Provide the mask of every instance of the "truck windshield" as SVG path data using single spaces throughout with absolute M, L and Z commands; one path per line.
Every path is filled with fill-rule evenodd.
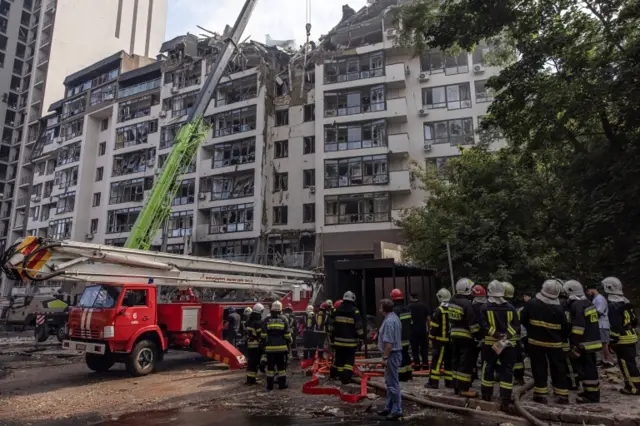
M 78 307 L 87 308 L 114 308 L 123 287 L 98 285 L 86 287 L 78 304 Z

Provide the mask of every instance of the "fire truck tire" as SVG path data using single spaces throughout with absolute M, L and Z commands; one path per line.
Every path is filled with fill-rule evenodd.
M 155 343 L 150 340 L 141 340 L 134 345 L 133 349 L 125 361 L 127 371 L 134 376 L 138 377 L 147 375 L 154 371 L 158 360 L 158 351 Z
M 36 327 L 34 331 L 34 336 L 37 342 L 41 343 L 47 341 L 49 337 L 48 329 L 44 326 L 41 327 Z
M 56 336 L 57 340 L 61 343 L 64 341 L 67 336 L 66 334 L 66 330 L 64 326 L 60 327 L 56 330 Z
M 115 363 L 115 361 L 111 355 L 101 355 L 97 354 L 87 353 L 85 357 L 86 364 L 88 368 L 96 372 L 101 373 L 107 372 Z

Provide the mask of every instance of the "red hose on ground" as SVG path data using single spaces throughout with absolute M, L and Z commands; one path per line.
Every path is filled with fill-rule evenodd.
M 312 375 L 312 379 L 303 385 L 303 393 L 313 395 L 334 395 L 339 397 L 343 401 L 350 403 L 357 403 L 367 397 L 367 386 L 370 375 L 362 373 L 355 365 L 353 372 L 361 379 L 360 394 L 355 394 L 343 393 L 341 390 L 335 387 L 320 387 L 319 379 L 317 376 L 318 371 L 325 370 L 327 366 L 321 369 L 319 360 L 315 360 L 308 360 L 302 361 L 301 365 L 304 370 L 313 364 Z

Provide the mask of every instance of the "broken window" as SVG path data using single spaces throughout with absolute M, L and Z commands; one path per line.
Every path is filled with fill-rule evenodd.
M 214 130 L 214 137 L 221 137 L 244 132 L 255 130 L 257 118 L 256 115 L 256 105 L 246 107 L 216 114 L 213 118 Z
M 280 77 L 276 77 L 275 86 L 275 95 L 276 97 L 287 96 L 289 93 L 289 84 L 288 79 Z
M 79 118 L 79 119 L 63 124 L 60 129 L 60 136 L 66 141 L 82 135 L 83 131 L 84 117 Z
M 98 156 L 104 156 L 106 153 L 106 142 L 101 142 L 98 146 Z
M 141 207 L 135 207 L 133 208 L 114 210 L 108 211 L 107 220 L 108 221 L 106 234 L 115 233 L 127 232 L 131 231 L 139 214 L 142 209 Z
M 280 141 L 275 141 L 274 144 L 274 158 L 284 158 L 288 157 L 288 140 L 282 140 Z
M 52 181 L 48 181 L 44 183 L 43 196 L 44 197 L 50 197 L 53 190 L 54 183 L 53 179 Z
M 238 239 L 240 240 L 212 241 L 211 256 L 215 258 L 236 261 L 247 261 L 251 260 L 254 254 L 255 246 L 255 240 L 251 239 Z
M 354 186 L 382 184 L 386 184 L 389 182 L 388 161 L 387 155 L 380 155 L 376 156 L 368 156 L 329 160 L 325 160 L 325 188 L 330 188 Z
M 447 75 L 451 75 L 465 73 L 469 72 L 468 54 L 465 50 L 456 56 L 446 56 L 442 51 L 432 51 L 421 56 L 421 71 L 425 72 L 429 72 L 433 74 L 443 72 Z
M 117 83 L 115 82 L 96 89 L 91 92 L 91 98 L 90 105 L 93 106 L 106 102 L 112 101 L 116 99 Z
M 304 106 L 303 115 L 304 122 L 316 121 L 315 120 L 315 104 L 309 104 Z
M 53 239 L 58 240 L 69 239 L 71 238 L 71 234 L 73 219 L 71 218 L 62 219 L 56 220 L 49 222 L 49 226 L 47 232 L 47 237 Z
M 30 209 L 30 214 L 29 216 L 32 220 L 37 221 L 39 217 L 40 211 L 40 206 L 35 206 Z
M 257 97 L 257 80 L 255 76 L 250 76 L 243 78 L 230 81 L 225 83 L 221 83 L 216 91 L 215 106 L 218 107 L 228 105 Z
M 141 150 L 114 156 L 112 175 L 114 177 L 143 172 L 150 168 L 154 168 L 156 159 L 156 148 L 151 148 L 149 149 Z
M 58 150 L 57 161 L 57 165 L 60 166 L 79 161 L 81 152 L 81 143 L 77 143 L 69 145 L 63 147 Z
M 70 117 L 83 113 L 85 111 L 87 99 L 85 95 L 81 97 L 77 98 L 63 103 L 62 118 L 63 120 Z
M 167 238 L 182 237 L 192 235 L 193 221 L 193 211 L 182 211 L 180 212 L 172 212 L 167 221 Z
M 386 122 L 383 120 L 378 120 L 367 122 L 333 125 L 325 126 L 325 152 L 342 151 L 348 150 L 387 146 L 386 127 Z
M 75 191 L 71 191 L 73 192 L 69 192 L 59 195 L 56 206 L 56 214 L 61 214 L 75 211 L 74 210 L 75 204 L 75 195 L 76 195 Z
M 382 111 L 386 110 L 385 93 L 385 89 L 384 85 L 379 85 L 366 88 L 340 92 L 329 92 L 325 93 L 324 106 L 324 117 L 344 116 L 363 113 Z
M 254 194 L 254 174 L 249 175 L 231 176 L 213 176 L 211 183 L 211 200 L 221 200 L 241 198 L 251 196 Z
M 288 172 L 285 172 L 281 173 L 275 172 L 274 175 L 274 183 L 273 192 L 283 191 L 287 191 L 288 189 Z
M 97 219 L 91 219 L 90 226 L 90 233 L 95 234 L 99 231 L 98 230 L 99 219 L 95 218 Z
M 232 142 L 216 144 L 213 146 L 214 152 L 212 163 L 212 168 L 217 168 L 251 163 L 255 162 L 255 138 L 249 138 Z
M 43 205 L 42 208 L 41 216 L 40 220 L 43 221 L 45 221 L 49 219 L 51 209 L 56 205 L 50 204 L 48 205 Z
M 147 143 L 148 141 L 148 134 L 154 133 L 158 131 L 158 120 L 153 120 L 133 125 L 123 127 L 116 129 L 116 135 L 115 150 L 127 147 Z
M 303 140 L 303 155 L 311 154 L 315 153 L 315 136 L 310 136 L 308 137 L 304 137 Z
M 377 192 L 373 193 L 351 194 L 329 196 L 325 196 L 325 225 L 351 224 L 364 223 L 387 222 L 391 221 L 391 212 L 390 197 L 388 192 Z
M 253 228 L 253 203 L 216 207 L 210 210 L 210 234 L 214 234 L 251 231 Z
M 42 192 L 43 186 L 43 184 L 35 184 L 37 185 L 33 185 L 31 191 L 31 195 L 38 196 L 40 196 Z
M 422 92 L 423 105 L 428 109 L 446 108 L 452 110 L 467 108 L 471 108 L 471 102 L 470 83 L 461 83 L 452 85 L 436 87 L 424 88 Z
M 315 203 L 305 203 L 307 204 L 303 204 L 303 223 L 314 223 L 315 221 Z
M 66 188 L 77 185 L 78 177 L 78 166 L 73 167 L 64 170 L 58 171 L 55 174 L 55 185 L 59 185 L 59 188 Z
M 312 186 L 315 186 L 315 169 L 306 169 L 308 170 L 303 170 L 303 188 L 308 188 Z
M 277 110 L 275 113 L 275 126 L 285 126 L 289 124 L 289 112 L 288 108 L 283 110 Z
M 479 80 L 474 82 L 475 90 L 475 98 L 477 103 L 492 102 L 495 97 L 495 90 L 491 88 L 487 87 L 487 80 Z
M 426 143 L 438 144 L 449 143 L 453 146 L 470 144 L 474 144 L 474 134 L 472 118 L 465 118 L 434 122 L 424 124 L 424 138 Z
M 118 122 L 122 122 L 133 119 L 149 116 L 151 111 L 152 106 L 159 104 L 160 100 L 159 94 L 154 94 L 118 103 Z
M 144 198 L 144 190 L 150 190 L 153 184 L 153 177 L 146 177 L 144 178 L 140 178 L 121 181 L 112 183 L 110 187 L 109 205 L 130 202 L 142 202 Z
M 95 207 L 100 206 L 101 200 L 101 193 L 94 193 L 93 196 L 93 200 L 92 207 Z
M 198 60 L 171 72 L 165 74 L 165 84 L 172 83 L 174 87 L 180 89 L 200 84 L 202 73 L 202 61 Z
M 96 182 L 101 181 L 102 181 L 104 173 L 104 167 L 98 167 L 96 170 L 95 180 Z
M 170 147 L 174 145 L 177 134 L 183 124 L 181 123 L 178 123 L 162 127 L 160 141 L 159 149 L 165 149 Z
M 163 109 L 165 111 L 171 110 L 172 117 L 181 117 L 188 114 L 195 105 L 198 96 L 199 90 L 194 91 L 172 97 L 164 100 Z
M 338 59 L 332 62 L 326 61 L 324 67 L 324 83 L 327 84 L 384 76 L 385 72 L 384 65 L 385 61 L 383 52 L 379 51 L 363 55 L 347 57 Z
M 447 179 L 448 175 L 447 164 L 451 159 L 456 158 L 456 156 L 452 156 L 448 157 L 444 157 L 426 158 L 426 166 L 430 166 L 435 168 L 439 178 L 443 179 Z
M 185 179 L 181 181 L 180 186 L 173 200 L 172 206 L 191 204 L 195 202 L 195 177 L 190 179 Z
M 288 221 L 288 206 L 277 206 L 273 208 L 273 225 L 286 225 Z

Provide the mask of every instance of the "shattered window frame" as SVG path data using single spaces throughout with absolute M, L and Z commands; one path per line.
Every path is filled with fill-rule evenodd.
M 303 122 L 312 122 L 316 121 L 315 112 L 315 103 L 311 104 L 304 105 L 303 110 Z
M 288 158 L 288 140 L 279 140 L 274 142 L 274 159 Z
M 289 110 L 288 108 L 286 109 L 280 109 L 275 111 L 275 114 L 274 127 L 279 127 L 288 126 L 289 124 Z
M 306 169 L 304 170 L 303 171 L 303 189 L 309 188 L 311 187 L 315 187 L 315 169 Z
M 331 92 L 326 92 L 324 98 L 324 117 L 346 116 L 373 112 L 386 111 L 387 105 L 387 88 L 383 83 L 378 85 Z
M 73 223 L 73 218 L 64 218 L 50 221 L 47 230 L 47 237 L 56 240 L 62 240 L 71 238 L 71 234 Z
M 76 191 L 72 191 L 59 195 L 56 204 L 56 214 L 61 214 L 73 212 L 75 208 Z
M 94 234 L 95 234 L 98 232 L 99 226 L 99 219 L 97 218 L 92 218 L 90 222 L 90 228 L 89 233 Z
M 429 72 L 430 74 L 443 73 L 446 75 L 452 75 L 468 73 L 470 69 L 469 60 L 469 56 L 467 52 L 463 51 L 456 56 L 445 55 L 443 51 L 432 51 L 421 55 L 420 61 L 421 67 L 421 72 Z
M 315 136 L 305 136 L 307 137 L 303 137 L 303 155 L 307 155 L 314 154 L 315 152 Z
M 116 150 L 127 147 L 148 143 L 148 135 L 158 131 L 158 119 L 154 120 L 151 120 L 136 124 L 125 126 L 116 129 L 116 141 L 113 149 Z
M 86 109 L 87 103 L 87 99 L 86 95 L 63 102 L 62 116 L 63 121 L 64 120 L 69 118 L 83 113 Z
M 380 154 L 382 155 L 363 156 L 335 159 L 328 159 L 324 161 L 324 188 L 330 188 L 353 187 L 369 185 L 384 185 L 389 184 L 389 167 L 390 163 L 388 154 Z
M 443 144 L 448 143 L 452 146 L 463 145 L 470 145 L 474 144 L 474 129 L 472 117 L 463 117 L 461 118 L 428 122 L 424 122 L 424 142 L 434 144 Z M 444 134 L 446 130 L 446 137 Z
M 151 189 L 153 185 L 153 177 L 142 177 L 138 178 L 114 182 L 110 184 L 109 199 L 109 205 L 113 205 L 131 202 L 142 202 L 144 199 L 144 192 Z
M 440 109 L 455 110 L 472 108 L 471 93 L 471 86 L 469 82 L 461 82 L 453 84 L 432 87 L 422 88 L 422 105 L 428 109 Z
M 143 207 L 132 207 L 130 208 L 126 208 L 107 211 L 107 223 L 106 234 L 113 234 L 127 232 L 131 231 Z M 120 221 L 118 219 L 120 215 Z
M 160 102 L 160 97 L 158 93 L 154 93 L 142 97 L 121 102 L 118 105 L 118 122 L 120 123 L 139 118 L 150 116 L 152 107 L 158 105 Z
M 324 84 L 331 84 L 370 78 L 381 77 L 385 75 L 385 56 L 383 51 L 377 51 L 361 55 L 351 56 L 325 61 L 324 68 Z
M 288 191 L 288 172 L 274 172 L 273 191 L 273 192 Z
M 254 137 L 234 141 L 215 144 L 213 146 L 212 168 L 216 169 L 217 168 L 240 165 L 241 164 L 249 164 L 255 162 L 255 146 L 256 138 Z
M 391 222 L 391 198 L 389 192 L 372 192 L 370 193 L 333 195 L 325 196 L 325 214 L 324 212 L 325 225 L 334 225 Z
M 172 147 L 175 143 L 175 139 L 180 129 L 183 125 L 183 123 L 176 123 L 171 125 L 163 126 L 161 129 L 159 149 L 164 149 Z
M 118 89 L 118 85 L 117 81 L 112 83 L 108 84 L 91 91 L 91 96 L 90 105 L 93 106 L 103 103 L 112 101 L 116 99 L 116 94 Z
M 70 188 L 68 187 L 76 186 L 78 182 L 78 173 L 79 167 L 75 166 L 73 167 L 58 171 L 56 171 L 54 181 L 54 185 L 58 185 L 60 189 Z
M 57 166 L 61 166 L 80 161 L 81 151 L 81 142 L 68 145 L 62 147 L 58 150 L 56 162 Z
M 315 223 L 316 220 L 315 215 L 315 203 L 306 203 L 304 204 L 303 205 L 303 218 L 302 222 L 305 223 Z
M 229 111 L 222 112 L 214 115 L 212 121 L 214 127 L 213 134 L 214 138 L 227 136 L 251 131 L 256 129 L 257 121 L 257 109 L 256 105 L 252 105 L 246 107 L 234 109 Z
M 196 181 L 194 177 L 189 179 L 183 179 L 180 183 L 180 185 L 173 199 L 172 204 L 174 206 L 178 206 L 191 204 L 195 203 L 195 185 Z
M 198 90 L 185 93 L 174 96 L 163 101 L 163 111 L 167 111 L 171 110 L 171 118 L 181 117 L 189 114 L 194 107 L 200 91 Z
M 489 80 L 478 80 L 474 81 L 474 85 L 475 97 L 476 103 L 484 103 L 493 102 L 496 94 L 495 89 L 487 87 L 486 83 Z
M 255 239 L 237 239 L 235 240 L 231 240 L 213 241 L 211 245 L 211 257 L 219 259 L 238 261 L 246 261 L 250 259 L 254 256 L 255 252 L 256 243 Z
M 215 107 L 221 107 L 256 98 L 258 95 L 258 84 L 256 75 L 249 76 L 233 80 L 219 84 L 215 94 Z
M 253 173 L 249 174 L 245 174 L 228 176 L 211 176 L 211 187 L 210 192 L 212 201 L 235 199 L 237 199 L 254 196 L 255 186 L 255 177 Z
M 142 173 L 149 169 L 154 169 L 156 162 L 156 147 L 143 149 L 122 154 L 117 154 L 113 156 L 112 177 L 124 176 L 138 173 Z M 137 161 L 137 165 L 133 163 Z
M 188 211 L 172 212 L 167 220 L 167 238 L 183 237 L 192 235 L 193 229 L 194 218 L 194 214 L 192 210 L 186 210 Z
M 329 152 L 344 151 L 388 146 L 387 123 L 385 119 L 369 121 L 355 123 L 348 123 L 333 125 L 325 125 L 324 130 L 324 148 L 325 152 Z
M 234 205 L 215 207 L 210 209 L 209 229 L 209 234 L 219 234 L 226 233 L 247 232 L 253 230 L 254 210 L 254 203 L 244 203 Z
M 62 124 L 60 128 L 60 135 L 64 141 L 67 141 L 80 136 L 83 134 L 84 122 L 84 116 L 77 119 L 63 124 Z
M 277 226 L 286 225 L 288 224 L 288 206 L 284 205 L 285 206 L 273 206 L 273 217 L 272 224 Z

